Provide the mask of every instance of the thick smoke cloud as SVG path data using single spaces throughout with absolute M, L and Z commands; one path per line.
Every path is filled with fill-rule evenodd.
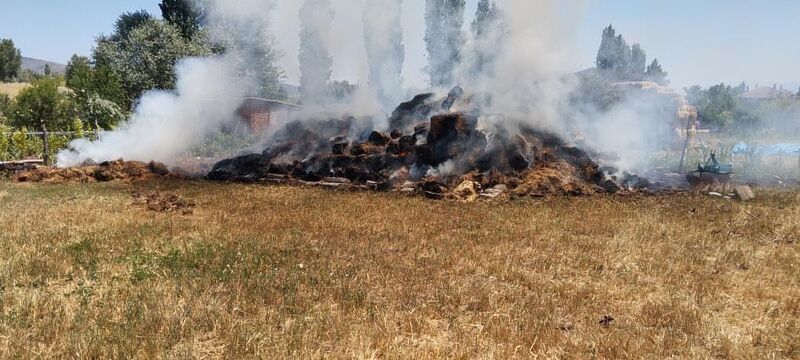
M 277 56 L 273 51 L 268 19 L 274 5 L 272 1 L 256 0 L 198 0 L 197 5 L 205 8 L 207 16 L 207 30 L 211 41 L 225 46 L 226 51 L 224 55 L 209 58 L 187 59 L 178 63 L 175 68 L 178 81 L 176 91 L 151 91 L 143 94 L 130 119 L 118 130 L 101 134 L 98 141 L 77 140 L 70 145 L 70 149 L 61 152 L 58 156 L 58 166 L 75 166 L 87 161 L 98 162 L 122 158 L 130 160 L 173 162 L 192 146 L 202 141 L 207 135 L 219 131 L 226 124 L 236 120 L 235 112 L 245 96 L 271 96 L 278 93 L 279 85 L 278 80 L 279 70 L 271 64 Z
M 236 83 L 230 81 L 233 77 L 230 71 L 230 58 L 207 59 L 185 59 L 176 68 L 178 79 L 176 92 L 154 91 L 145 94 L 138 105 L 135 113 L 123 127 L 118 130 L 101 134 L 100 139 L 94 142 L 79 140 L 71 144 L 72 149 L 59 153 L 57 162 L 59 166 L 76 166 L 88 160 L 97 162 L 121 158 L 147 161 L 152 160 L 167 162 L 173 161 L 190 146 L 231 119 L 241 100 L 243 87 Z
M 364 35 L 369 68 L 369 85 L 376 93 L 383 108 L 390 111 L 398 104 L 402 96 L 402 72 L 405 55 L 405 49 L 403 43 L 403 31 L 401 22 L 402 6 L 402 0 L 371 0 L 365 4 L 363 13 Z
M 272 98 L 279 96 L 280 85 L 279 80 L 282 75 L 282 71 L 277 65 L 280 55 L 275 49 L 276 40 L 273 34 L 271 23 L 271 15 L 276 7 L 274 0 L 194 0 L 197 6 L 205 8 L 205 14 L 206 29 L 213 43 L 220 44 L 225 48 L 226 60 L 231 67 L 238 85 L 246 88 L 246 93 L 250 96 L 258 96 Z
M 658 141 L 651 141 L 653 132 L 638 119 L 646 115 L 647 102 L 639 102 L 633 110 L 623 102 L 611 111 L 575 105 L 573 100 L 576 87 L 571 58 L 575 53 L 567 16 L 581 12 L 581 2 L 567 4 L 552 0 L 498 0 L 503 15 L 502 32 L 493 30 L 491 41 L 471 40 L 459 46 L 460 64 L 452 64 L 446 76 L 453 78 L 442 86 L 460 85 L 470 94 L 484 94 L 488 96 L 479 125 L 512 134 L 521 125 L 555 133 L 570 141 L 577 129 L 598 151 L 621 152 L 626 163 L 635 163 L 629 155 L 651 150 Z M 254 0 L 208 0 L 203 2 L 207 13 L 209 35 L 212 39 L 226 45 L 226 56 L 208 59 L 193 59 L 182 62 L 177 68 L 179 79 L 177 92 L 153 92 L 145 94 L 128 124 L 118 131 L 104 134 L 99 141 L 92 143 L 81 141 L 73 143 L 74 150 L 59 155 L 59 165 L 75 165 L 86 160 L 102 161 L 116 159 L 174 161 L 184 151 L 235 118 L 234 114 L 241 97 L 257 95 L 269 97 L 276 92 L 279 69 L 270 64 L 280 55 L 272 50 L 274 45 L 284 42 L 299 44 L 299 36 L 275 38 L 269 21 L 276 18 L 285 28 L 287 18 L 297 19 L 301 3 Z M 330 0 L 336 15 L 331 24 L 330 16 L 308 17 L 306 24 L 329 29 L 319 39 L 332 56 L 334 68 L 348 67 L 357 80 L 358 89 L 347 104 L 332 104 L 324 113 L 308 110 L 297 115 L 297 119 L 341 117 L 345 115 L 366 116 L 387 112 L 401 95 L 402 69 L 403 41 L 398 20 L 401 10 L 408 11 L 400 0 L 361 1 Z M 385 116 L 374 116 L 370 126 L 388 131 Z M 293 24 L 295 35 L 300 33 L 300 22 Z M 282 61 L 297 61 L 297 57 L 284 56 Z M 620 137 L 625 140 L 626 146 L 618 146 Z M 415 10 L 424 15 L 422 3 Z M 462 27 L 464 34 L 470 34 L 468 27 Z M 276 9 L 276 17 L 269 16 Z
M 478 86 L 476 90 L 489 94 L 492 99 L 490 113 L 505 114 L 507 120 L 524 123 L 541 129 L 559 133 L 565 133 L 564 114 L 570 111 L 567 101 L 574 84 L 570 80 L 571 69 L 568 64 L 571 51 L 571 43 L 565 34 L 569 34 L 558 7 L 571 5 L 558 5 L 556 1 L 507 0 L 502 3 L 506 31 L 502 40 L 493 44 L 481 43 L 481 53 L 496 53 L 493 66 L 471 81 L 470 62 L 464 62 L 467 69 L 459 72 L 465 80 L 470 82 L 466 87 Z
M 315 106 L 327 103 L 328 95 L 328 85 L 331 79 L 333 59 L 330 54 L 329 45 L 331 41 L 329 40 L 331 27 L 335 13 L 329 0 L 304 0 L 299 13 L 301 25 L 300 34 L 300 49 L 298 58 L 301 72 L 300 90 L 304 106 Z

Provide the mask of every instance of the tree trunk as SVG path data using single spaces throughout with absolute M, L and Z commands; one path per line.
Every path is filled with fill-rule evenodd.
M 46 124 L 44 120 L 40 120 L 40 126 L 42 134 L 43 146 L 43 160 L 45 165 L 47 166 L 51 165 L 50 156 L 49 142 L 49 138 Z

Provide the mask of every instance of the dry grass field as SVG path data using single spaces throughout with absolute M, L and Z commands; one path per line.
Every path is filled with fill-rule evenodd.
M 4 94 L 9 96 L 12 98 L 16 97 L 21 91 L 31 85 L 27 83 L 4 83 L 0 82 L 0 94 Z
M 756 202 L 744 203 L 699 196 L 549 198 L 468 204 L 432 201 L 391 194 L 337 192 L 281 186 L 232 185 L 171 181 L 77 185 L 18 184 L 0 181 L 0 358 L 514 358 L 800 358 L 800 196 L 796 193 L 760 193 Z M 132 191 L 171 193 L 196 204 L 191 213 L 150 211 L 134 198 Z

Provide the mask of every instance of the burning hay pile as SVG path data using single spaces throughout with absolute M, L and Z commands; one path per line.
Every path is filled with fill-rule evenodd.
M 247 155 L 219 162 L 208 175 L 208 179 L 219 181 L 297 183 L 340 188 L 359 188 L 420 194 L 433 198 L 450 198 L 473 200 L 479 197 L 518 196 L 575 195 L 619 192 L 632 183 L 638 188 L 648 187 L 647 182 L 642 179 L 620 181 L 607 175 L 585 151 L 565 144 L 559 137 L 518 123 L 509 128 L 509 121 L 480 121 L 488 117 L 480 112 L 487 100 L 479 96 L 465 97 L 461 88 L 454 88 L 446 98 L 437 99 L 434 94 L 423 94 L 399 106 L 389 119 L 391 133 L 358 129 L 369 128 L 370 120 L 351 117 L 329 119 L 322 121 L 298 121 L 290 123 L 276 133 L 263 153 Z

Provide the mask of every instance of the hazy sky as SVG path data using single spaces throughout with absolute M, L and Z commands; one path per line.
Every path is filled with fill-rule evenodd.
M 694 84 L 708 85 L 721 82 L 736 83 L 743 81 L 753 84 L 770 85 L 777 82 L 793 88 L 800 86 L 800 0 L 562 0 L 572 11 L 568 17 L 570 33 L 565 35 L 565 43 L 573 50 L 574 56 L 571 66 L 577 70 L 592 66 L 602 28 L 611 23 L 631 42 L 640 42 L 650 58 L 656 56 L 670 74 L 670 79 L 676 88 Z M 142 8 L 159 15 L 157 0 L 0 0 L 0 38 L 12 38 L 27 56 L 65 63 L 73 53 L 88 55 L 96 35 L 110 32 L 116 16 L 123 12 Z M 365 0 L 331 0 L 338 10 L 333 30 L 336 43 L 334 78 L 365 82 L 365 67 L 360 13 L 340 10 L 356 7 Z M 420 70 L 425 66 L 423 0 L 404 0 L 404 27 L 406 51 L 405 83 L 410 86 L 423 86 L 425 79 Z M 283 56 L 282 62 L 289 82 L 297 82 L 297 10 L 301 0 L 280 0 L 275 15 L 275 30 Z M 467 22 L 471 21 L 477 0 L 468 0 Z M 530 14 L 531 21 L 548 14 Z

